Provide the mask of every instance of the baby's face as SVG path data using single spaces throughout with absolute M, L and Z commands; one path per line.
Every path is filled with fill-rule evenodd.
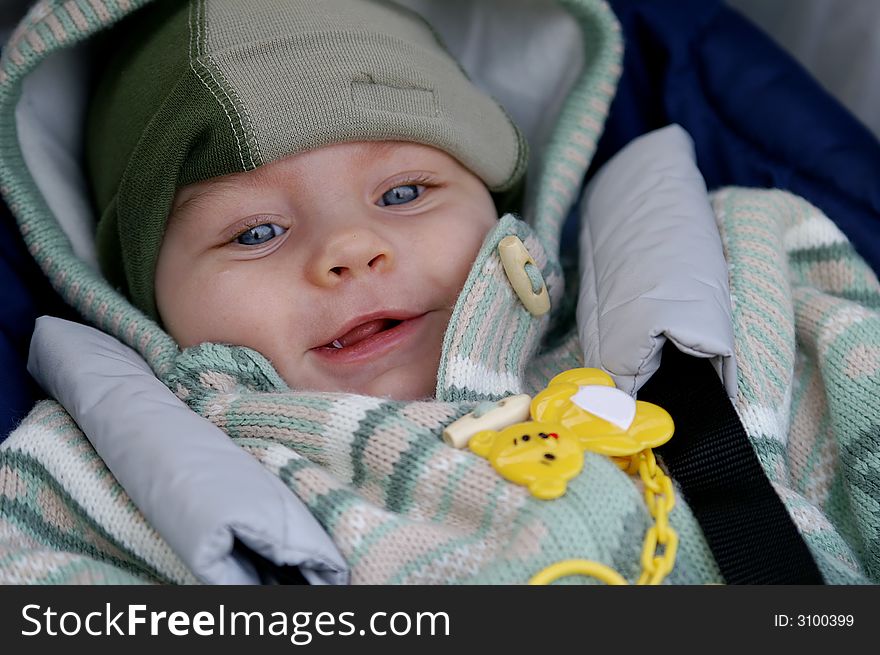
M 177 193 L 157 263 L 156 296 L 162 323 L 183 348 L 210 341 L 246 346 L 266 356 L 293 389 L 344 391 L 403 399 L 433 396 L 443 337 L 455 302 L 482 242 L 497 218 L 493 202 L 483 183 L 448 154 L 430 147 L 405 142 L 339 144 L 296 155 L 252 170 L 182 187 Z

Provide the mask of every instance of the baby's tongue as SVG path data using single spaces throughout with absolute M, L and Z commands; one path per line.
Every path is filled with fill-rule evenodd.
M 376 319 L 357 326 L 336 340 L 333 345 L 339 344 L 342 347 L 349 347 L 379 332 L 389 328 L 396 322 L 389 319 Z

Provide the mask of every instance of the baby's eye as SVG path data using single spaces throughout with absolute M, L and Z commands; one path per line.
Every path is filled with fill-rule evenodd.
M 421 196 L 426 187 L 415 184 L 409 184 L 394 187 L 383 194 L 379 202 L 379 206 L 400 205 L 411 202 Z
M 287 229 L 273 223 L 265 223 L 250 228 L 238 236 L 235 240 L 238 244 L 249 246 L 263 244 L 278 236 L 282 235 Z

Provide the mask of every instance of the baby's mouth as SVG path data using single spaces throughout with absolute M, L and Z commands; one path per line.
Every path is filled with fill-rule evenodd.
M 427 313 L 420 314 L 408 312 L 389 311 L 355 318 L 348 325 L 338 328 L 340 332 L 326 344 L 312 348 L 311 352 L 329 365 L 351 365 L 373 361 L 417 343 L 423 334 Z
M 401 324 L 402 320 L 386 318 L 381 318 L 370 320 L 358 325 L 344 334 L 339 336 L 331 342 L 320 347 L 338 350 L 350 347 L 379 333 L 393 328 Z

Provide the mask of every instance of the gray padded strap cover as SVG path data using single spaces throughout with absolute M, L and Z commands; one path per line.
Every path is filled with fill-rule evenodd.
M 219 584 L 249 584 L 278 581 L 281 566 L 298 566 L 306 579 L 313 584 L 347 584 L 349 568 L 332 541 L 301 501 L 258 461 L 235 445 L 221 430 L 193 412 L 157 379 L 137 353 L 113 338 L 90 327 L 50 317 L 39 318 L 31 344 L 28 369 L 47 392 L 59 400 L 89 438 L 94 447 L 145 517 L 201 581 Z
M 680 350 L 695 356 L 711 358 L 731 399 L 736 395 L 736 371 L 728 273 L 719 233 L 703 179 L 696 165 L 692 139 L 681 127 L 673 125 L 635 139 L 600 170 L 584 191 L 581 236 L 581 286 L 577 315 L 578 327 L 587 365 L 607 370 L 620 388 L 633 395 L 660 366 L 661 351 L 666 339 L 672 340 Z

